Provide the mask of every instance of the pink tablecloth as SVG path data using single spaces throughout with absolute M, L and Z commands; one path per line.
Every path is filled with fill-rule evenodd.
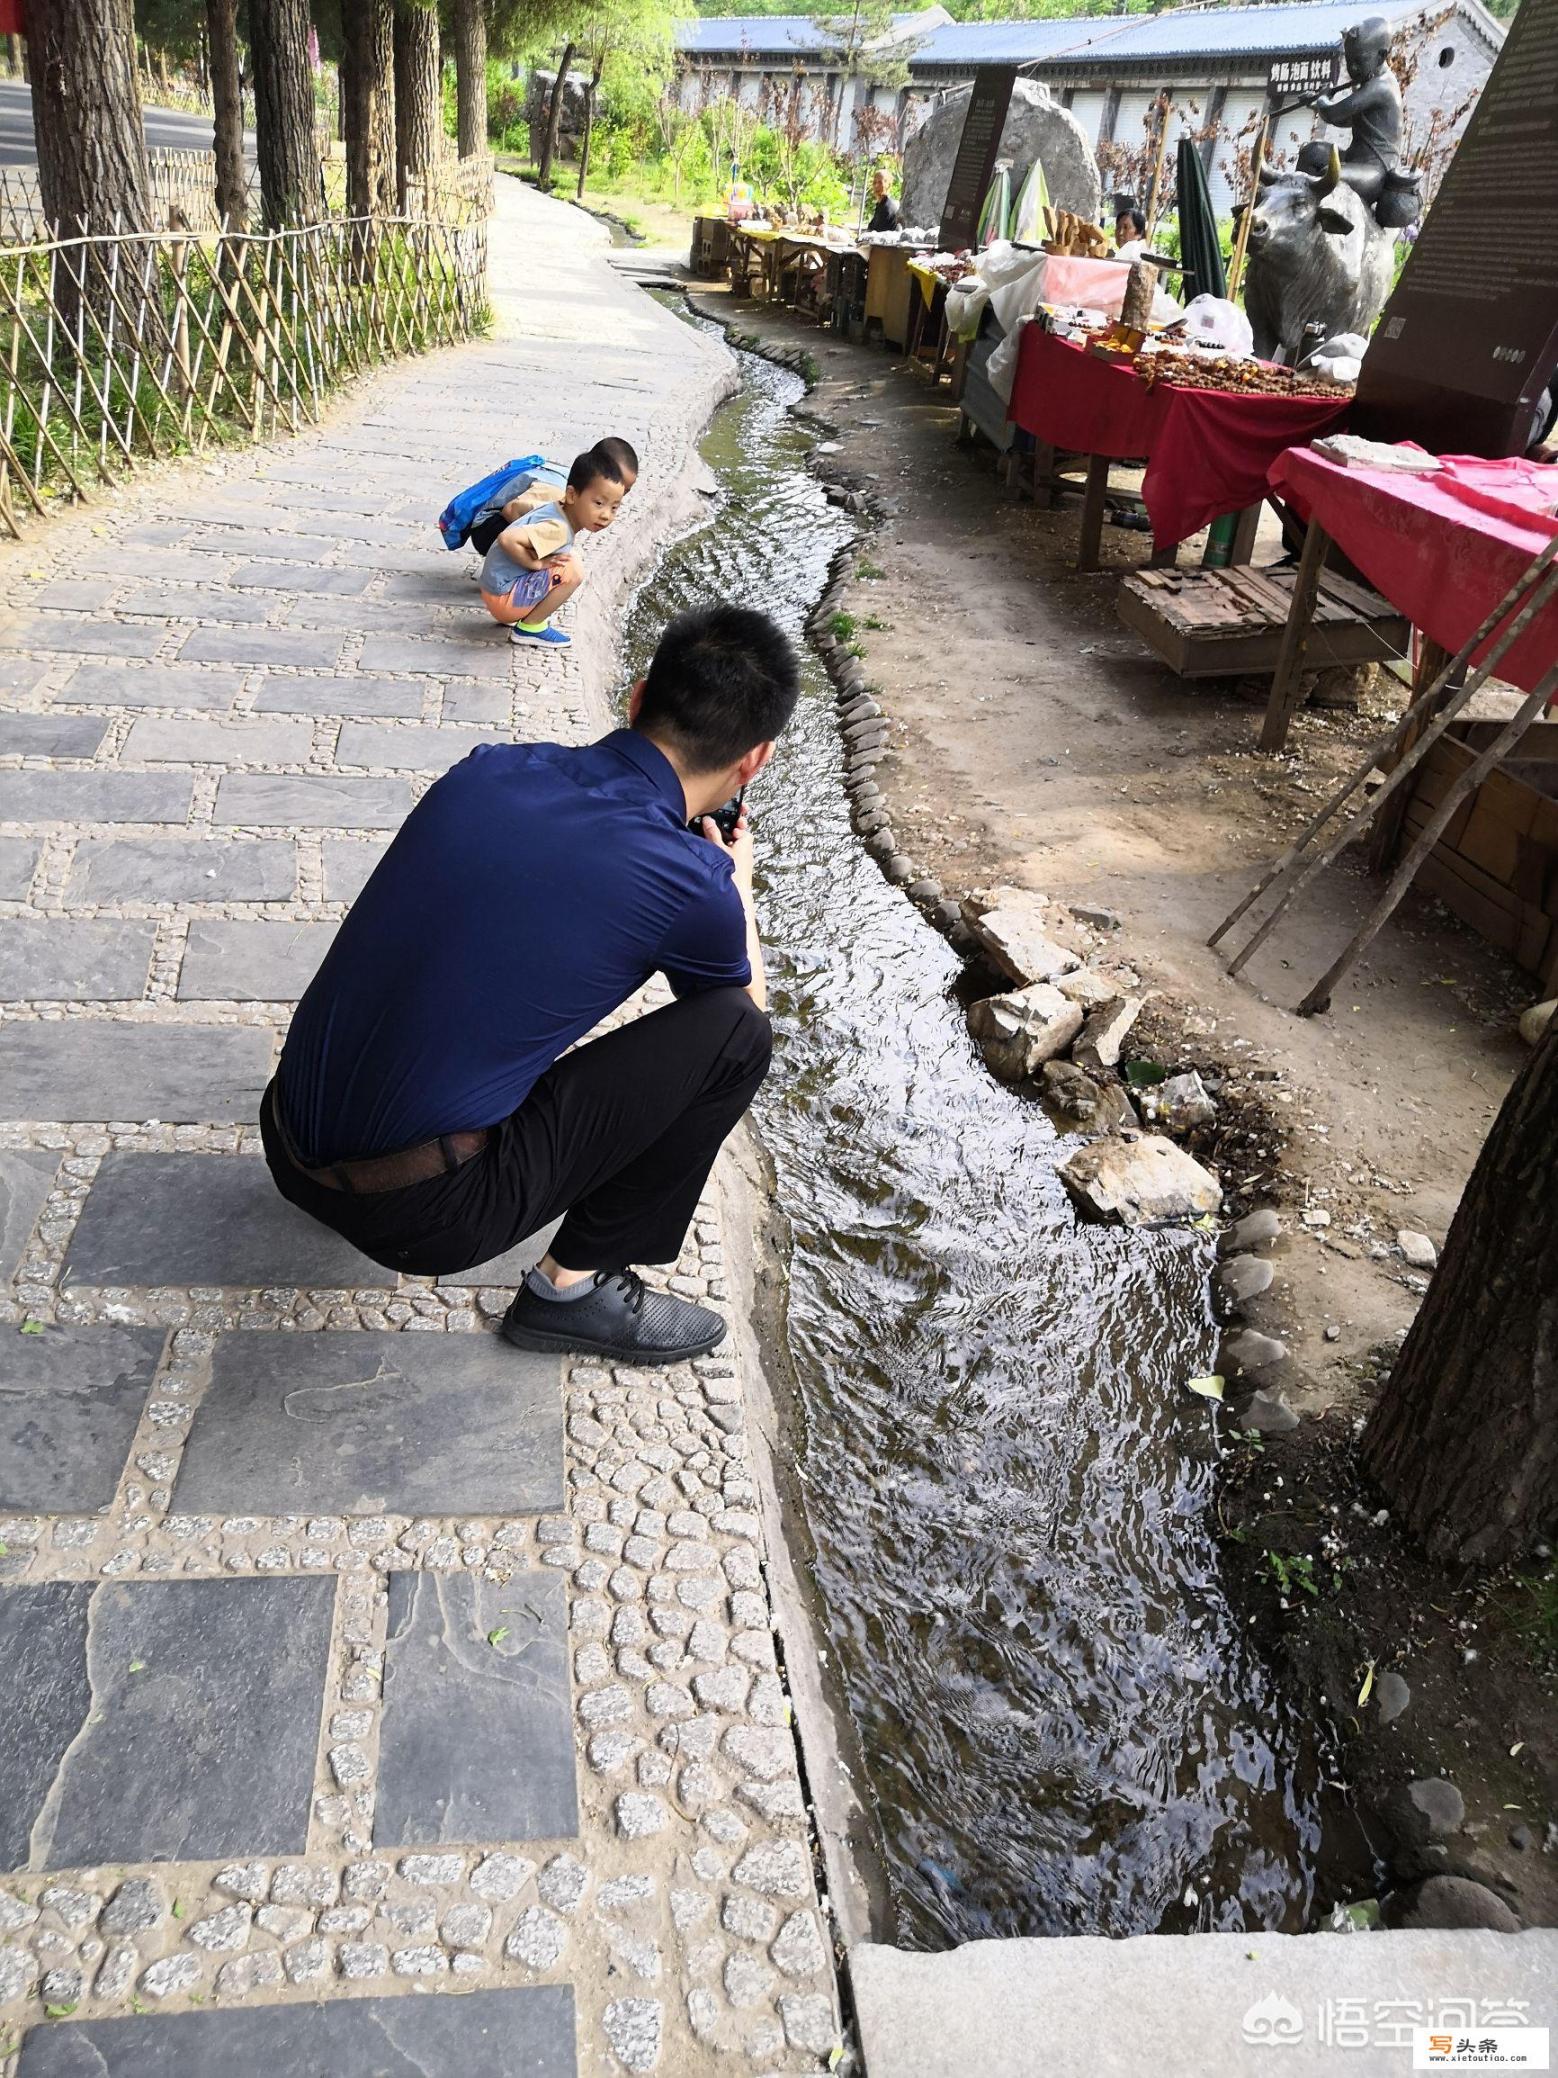
M 1558 501 L 1558 466 L 1446 456 L 1444 474 L 1424 478 L 1339 466 L 1306 449 L 1296 447 L 1278 458 L 1270 470 L 1270 485 L 1305 517 L 1316 520 L 1375 589 L 1412 623 L 1452 654 L 1460 648 L 1546 541 L 1558 531 L 1558 519 L 1543 509 Z M 1497 675 L 1527 691 L 1558 661 L 1558 603 L 1552 603 L 1500 662 Z
M 1162 382 L 1150 387 L 1129 368 L 1105 360 L 1032 324 L 1024 329 L 1009 412 L 1010 421 L 1043 442 L 1075 452 L 1147 460 L 1142 493 L 1158 549 L 1182 541 L 1218 517 L 1243 510 L 1263 497 L 1271 464 L 1284 449 L 1333 429 L 1347 410 L 1347 399 L 1294 398 L 1181 388 Z

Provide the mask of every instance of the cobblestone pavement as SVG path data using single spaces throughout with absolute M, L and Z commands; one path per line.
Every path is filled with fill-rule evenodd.
M 831 1958 L 768 1597 L 739 1375 L 728 1356 L 649 1374 L 519 1356 L 491 1332 L 529 1247 L 481 1272 L 436 1283 L 381 1272 L 275 1198 L 258 1150 L 255 1110 L 292 1002 L 390 833 L 435 774 L 493 733 L 581 738 L 604 724 L 613 620 L 632 574 L 684 505 L 692 438 L 729 377 L 725 357 L 613 276 L 585 219 L 505 181 L 494 236 L 494 337 L 383 373 L 297 441 L 156 474 L 0 556 L 0 1337 L 0 2068 L 7 2078 L 83 2073 L 539 2074 L 821 2068 L 839 2037 Z M 515 651 L 490 624 L 431 522 L 452 487 L 532 445 L 563 454 L 609 431 L 635 440 L 645 469 L 619 527 L 592 548 L 566 657 Z M 719 1212 L 707 1202 L 669 1282 L 690 1296 L 724 1299 Z

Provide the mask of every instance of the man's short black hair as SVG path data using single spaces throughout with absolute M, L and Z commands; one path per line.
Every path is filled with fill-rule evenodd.
M 629 442 L 617 436 L 610 436 L 598 441 L 592 453 L 615 466 L 618 472 L 617 480 L 622 480 L 621 472 L 626 471 L 636 477 L 639 472 L 639 460 L 636 452 Z
M 617 461 L 603 451 L 603 443 L 577 455 L 570 468 L 566 487 L 580 493 L 599 478 L 615 484 L 624 485 L 623 473 Z
M 755 746 L 778 736 L 792 715 L 799 695 L 798 663 L 792 642 L 768 615 L 747 608 L 719 605 L 682 614 L 664 632 L 648 670 L 636 728 L 669 741 L 692 773 L 712 772 L 734 764 Z
M 1117 217 L 1117 225 L 1120 218 L 1128 219 L 1137 238 L 1144 238 L 1146 230 L 1146 220 L 1143 211 L 1135 206 L 1119 210 Z

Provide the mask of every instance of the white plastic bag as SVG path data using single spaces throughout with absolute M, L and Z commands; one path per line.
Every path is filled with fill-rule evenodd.
M 1245 314 L 1232 301 L 1201 293 L 1193 298 L 1183 311 L 1187 339 L 1194 344 L 1246 356 L 1253 354 L 1253 330 Z

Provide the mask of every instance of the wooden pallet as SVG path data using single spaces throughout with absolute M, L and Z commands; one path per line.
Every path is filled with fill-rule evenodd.
M 1274 673 L 1293 596 L 1296 569 L 1241 566 L 1219 570 L 1146 569 L 1125 578 L 1118 594 L 1118 615 L 1181 677 L 1194 678 Z M 1322 577 L 1305 664 L 1310 669 L 1380 662 L 1405 653 L 1409 638 L 1409 624 L 1376 594 L 1359 584 L 1328 571 Z

